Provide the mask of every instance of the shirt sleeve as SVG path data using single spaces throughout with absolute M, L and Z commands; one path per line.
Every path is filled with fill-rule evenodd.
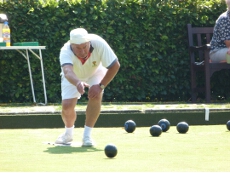
M 214 28 L 214 33 L 217 40 L 219 42 L 223 41 L 228 40 L 230 39 L 230 26 L 229 19 L 230 21 L 229 14 L 230 14 L 228 10 L 227 12 L 226 12 L 219 16 L 219 17 L 216 22 L 216 24 Z
M 110 68 L 118 58 L 117 57 L 112 49 L 105 40 L 101 38 L 97 44 L 97 46 L 99 46 L 98 52 L 101 58 L 102 65 L 107 68 Z
M 215 50 L 221 49 L 226 47 L 225 43 L 223 42 L 226 40 L 230 39 L 229 24 L 228 18 L 226 17 L 226 13 L 223 13 L 223 14 L 219 16 L 219 17 L 216 21 L 216 23 L 214 27 L 213 36 L 211 42 L 211 50 L 212 50 L 211 52 Z
M 73 54 L 71 50 L 70 49 L 70 45 L 66 43 L 62 48 L 60 52 L 59 58 L 60 60 L 60 65 L 62 66 L 66 64 L 72 64 L 73 66 L 73 60 L 72 58 Z

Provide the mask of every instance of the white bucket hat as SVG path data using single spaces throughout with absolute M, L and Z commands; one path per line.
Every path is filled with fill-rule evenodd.
M 83 28 L 76 28 L 78 29 L 73 29 L 70 33 L 70 38 L 69 42 L 72 44 L 81 44 L 87 42 L 91 41 L 90 40 L 90 38 L 88 32 Z

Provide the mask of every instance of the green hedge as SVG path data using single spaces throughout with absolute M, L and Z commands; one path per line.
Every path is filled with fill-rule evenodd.
M 91 33 L 95 33 L 105 38 L 114 50 L 120 61 L 121 67 L 119 72 L 115 78 L 106 89 L 104 97 L 104 101 L 146 101 L 186 101 L 190 99 L 190 76 L 187 33 L 186 24 L 190 23 L 195 26 L 214 26 L 215 21 L 220 14 L 226 10 L 225 1 L 215 0 L 147 0 L 143 1 L 131 0 L 109 0 L 105 1 L 97 0 L 84 0 L 80 1 L 74 0 L 70 1 L 62 0 L 58 2 L 54 0 L 39 2 L 32 2 L 23 0 L 4 3 L 0 3 L 0 13 L 5 13 L 8 17 L 11 30 L 11 42 L 37 41 L 42 45 L 46 45 L 46 50 L 43 51 L 43 56 L 48 102 L 53 103 L 58 103 L 61 101 L 60 88 L 60 76 L 59 53 L 60 49 L 69 38 L 69 33 L 71 29 L 78 27 L 84 27 Z M 0 102 L 32 102 L 32 97 L 30 83 L 26 60 L 19 53 L 11 51 L 1 51 L 0 56 Z M 230 77 L 228 71 L 221 71 L 221 79 L 216 73 L 212 79 L 212 90 L 214 98 L 219 95 L 226 97 L 229 93 L 229 82 L 225 79 Z M 35 58 L 30 58 L 32 70 L 35 91 L 38 103 L 44 100 L 40 66 L 40 61 Z M 83 96 L 82 101 L 86 100 L 87 96 Z M 218 90 L 221 85 L 222 91 Z

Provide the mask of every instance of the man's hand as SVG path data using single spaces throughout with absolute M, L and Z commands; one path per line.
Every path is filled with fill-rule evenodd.
M 227 48 L 230 48 L 230 40 L 226 40 L 224 41 L 225 43 Z
M 82 95 L 85 93 L 85 87 L 88 87 L 89 89 L 89 85 L 87 83 L 83 82 L 78 82 L 76 86 L 79 93 Z
M 230 48 L 229 46 L 227 53 L 228 54 L 230 55 Z
M 88 97 L 89 99 L 93 99 L 99 97 L 102 91 L 101 86 L 100 88 L 99 84 L 95 85 L 94 85 L 91 87 L 90 88 L 88 92 Z

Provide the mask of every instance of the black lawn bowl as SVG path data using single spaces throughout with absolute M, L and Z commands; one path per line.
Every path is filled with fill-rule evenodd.
M 178 132 L 183 134 L 187 133 L 188 129 L 189 131 L 189 127 L 188 123 L 184 122 L 179 122 L 177 125 L 177 130 Z
M 159 126 L 161 126 L 163 132 L 165 132 L 169 130 L 170 126 L 170 122 L 166 119 L 161 119 L 158 123 Z
M 109 144 L 105 146 L 107 147 L 104 148 L 105 155 L 110 158 L 112 158 L 116 156 L 118 151 L 117 150 L 116 146 L 113 144 Z
M 150 127 L 150 134 L 155 137 L 156 137 L 160 136 L 162 132 L 162 128 L 158 125 L 154 125 Z
M 230 131 L 230 119 L 228 122 L 227 120 L 226 126 L 229 131 Z
M 132 120 L 129 120 L 125 122 L 124 127 L 126 132 L 131 133 L 135 131 L 136 127 L 136 123 Z

